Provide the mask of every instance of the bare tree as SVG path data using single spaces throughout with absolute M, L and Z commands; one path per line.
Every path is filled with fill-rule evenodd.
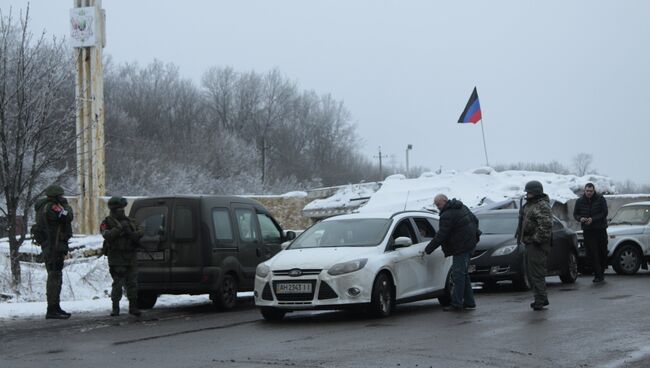
M 592 170 L 591 166 L 593 162 L 593 155 L 585 153 L 578 153 L 573 159 L 573 165 L 577 176 L 583 176 L 591 172 Z
M 26 237 L 25 228 L 20 234 L 15 222 L 20 212 L 26 221 L 31 207 L 46 185 L 60 181 L 74 169 L 75 133 L 72 67 L 71 54 L 64 48 L 64 43 L 56 40 L 48 41 L 44 33 L 35 39 L 29 30 L 29 6 L 23 16 L 22 11 L 17 22 L 12 18 L 11 9 L 6 17 L 0 12 L 0 181 L 6 206 L 2 211 L 8 220 L 11 268 L 14 288 L 21 283 L 19 255 L 19 248 Z

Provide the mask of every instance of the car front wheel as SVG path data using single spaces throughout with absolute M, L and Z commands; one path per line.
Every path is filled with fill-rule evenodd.
M 376 317 L 386 317 L 390 315 L 394 307 L 394 299 L 393 288 L 389 277 L 385 273 L 381 273 L 376 278 L 373 286 L 370 309 L 371 314 Z
M 567 263 L 564 267 L 561 274 L 560 273 L 560 278 L 563 283 L 573 283 L 577 280 L 578 274 L 578 264 L 577 257 L 575 253 L 571 251 L 569 251 L 567 259 Z
M 612 261 L 612 265 L 614 269 L 618 274 L 627 275 L 631 275 L 637 272 L 641 265 L 641 253 L 636 245 L 632 244 L 624 244 L 617 249 L 614 254 Z
M 152 309 L 154 306 L 157 300 L 158 295 L 155 293 L 144 291 L 139 291 L 137 295 L 138 298 L 136 303 L 139 309 Z
M 530 289 L 530 284 L 527 273 L 528 274 L 526 262 L 525 257 L 522 260 L 521 272 L 512 279 L 514 289 L 518 291 L 525 291 Z

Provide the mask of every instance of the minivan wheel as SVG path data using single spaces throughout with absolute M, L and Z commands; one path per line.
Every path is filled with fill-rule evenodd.
M 575 283 L 578 277 L 578 266 L 577 257 L 575 252 L 569 251 L 567 259 L 567 263 L 563 269 L 559 277 L 563 283 Z
M 149 309 L 153 308 L 157 300 L 158 295 L 156 293 L 145 291 L 139 291 L 137 295 L 137 307 L 140 309 Z
M 234 308 L 237 302 L 237 281 L 231 274 L 226 274 L 223 278 L 220 289 L 210 296 L 214 304 L 220 309 L 224 310 L 228 310 Z
M 370 308 L 370 313 L 376 317 L 386 317 L 390 315 L 394 306 L 394 297 L 393 290 L 390 279 L 385 273 L 381 273 L 376 277 L 373 287 Z
M 637 272 L 641 265 L 641 255 L 639 250 L 637 246 L 633 244 L 624 244 L 616 250 L 612 259 L 612 265 L 614 269 L 618 274 L 627 275 L 631 275 Z
M 278 321 L 282 320 L 287 312 L 284 310 L 278 308 L 270 307 L 261 307 L 260 311 L 263 317 L 266 321 Z

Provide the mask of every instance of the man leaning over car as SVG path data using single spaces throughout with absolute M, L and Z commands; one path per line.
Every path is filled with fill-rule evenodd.
M 451 294 L 451 305 L 443 307 L 443 311 L 461 311 L 465 309 L 474 309 L 476 306 L 468 270 L 471 255 L 476 246 L 480 234 L 477 217 L 459 200 L 453 199 L 449 200 L 444 194 L 437 194 L 434 199 L 434 204 L 440 211 L 439 231 L 426 247 L 425 252 L 430 255 L 438 246 L 442 245 L 442 250 L 446 257 L 453 256 L 451 271 L 453 284 Z

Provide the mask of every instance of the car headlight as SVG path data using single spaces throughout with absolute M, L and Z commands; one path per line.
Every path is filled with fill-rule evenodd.
M 359 270 L 363 268 L 367 263 L 367 259 L 359 259 L 355 260 L 336 264 L 328 270 L 328 274 L 333 276 L 338 275 L 354 272 Z
M 256 275 L 262 278 L 266 277 L 268 275 L 270 271 L 270 267 L 264 264 L 259 264 L 256 269 Z
M 492 256 L 500 256 L 507 255 L 512 253 L 516 250 L 518 246 L 517 244 L 512 244 L 514 245 L 509 245 L 501 247 L 496 250 L 492 253 Z

